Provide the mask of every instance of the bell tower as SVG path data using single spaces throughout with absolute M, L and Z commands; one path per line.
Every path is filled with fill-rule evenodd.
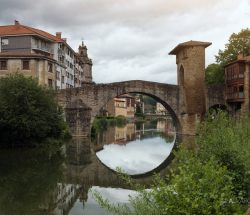
M 78 51 L 79 57 L 81 61 L 83 64 L 83 68 L 84 72 L 83 70 L 84 76 L 85 78 L 84 83 L 93 83 L 92 76 L 92 65 L 93 65 L 92 61 L 88 56 L 87 50 L 88 50 L 86 46 L 82 41 L 82 45 L 79 46 Z
M 187 42 L 181 43 L 174 48 L 169 54 L 172 55 L 176 55 L 177 73 L 177 80 L 179 88 L 179 116 L 182 126 L 182 132 L 188 134 L 195 134 L 196 122 L 205 114 L 206 110 L 205 82 L 205 48 L 212 44 L 208 42 L 194 41 L 189 41 Z

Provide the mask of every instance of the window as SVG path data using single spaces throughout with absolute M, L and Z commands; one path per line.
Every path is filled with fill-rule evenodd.
M 1 60 L 0 63 L 0 70 L 7 70 L 7 60 Z
M 9 42 L 8 38 L 2 38 L 1 44 L 4 46 L 4 45 L 8 45 L 9 43 Z
M 48 72 L 54 73 L 53 72 L 52 67 L 52 63 L 48 63 Z
M 177 83 L 181 86 L 184 86 L 184 69 L 182 65 L 181 66 L 179 72 L 179 77 L 177 78 L 179 78 L 178 82 L 180 83 Z
M 64 83 L 64 76 L 62 76 L 61 82 Z
M 53 87 L 53 83 L 52 79 L 48 79 L 48 86 L 52 88 Z
M 239 98 L 244 98 L 244 87 L 245 86 L 241 85 L 239 87 Z
M 25 70 L 29 70 L 30 69 L 30 65 L 29 60 L 23 60 L 22 63 L 22 69 Z
M 60 72 L 57 71 L 57 76 L 56 74 L 57 80 L 60 80 Z

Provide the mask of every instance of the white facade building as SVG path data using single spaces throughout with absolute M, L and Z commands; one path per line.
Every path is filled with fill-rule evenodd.
M 87 51 L 87 47 L 82 44 L 79 48 L 78 53 L 73 50 L 67 43 L 66 39 L 61 38 L 61 33 L 57 31 L 56 35 L 53 35 L 44 31 L 26 26 L 21 24 L 17 21 L 12 25 L 0 26 L 0 77 L 5 76 L 11 73 L 19 72 L 27 76 L 31 76 L 38 80 L 39 84 L 48 86 L 49 87 L 57 89 L 63 89 L 83 86 L 83 83 L 92 83 L 92 61 L 88 58 Z

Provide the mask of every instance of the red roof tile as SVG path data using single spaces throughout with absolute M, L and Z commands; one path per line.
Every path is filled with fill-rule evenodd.
M 14 25 L 0 26 L 0 36 L 13 36 L 30 35 L 34 35 L 45 38 L 49 40 L 55 41 L 58 42 L 65 42 L 61 39 L 60 39 L 53 35 L 47 32 L 34 28 L 26 26 L 20 24 L 16 24 Z

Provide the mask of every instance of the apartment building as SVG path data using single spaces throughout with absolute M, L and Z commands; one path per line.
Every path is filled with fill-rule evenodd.
M 155 113 L 159 115 L 166 115 L 167 114 L 167 110 L 166 109 L 161 103 L 157 102 L 156 105 L 156 109 Z
M 36 28 L 29 27 L 21 24 L 17 21 L 15 21 L 14 25 L 0 26 L 0 77 L 12 73 L 19 72 L 23 74 L 38 79 L 39 84 L 46 85 L 55 89 L 62 89 L 76 87 L 80 87 L 85 83 L 92 83 L 92 61 L 88 57 L 87 48 L 82 42 L 77 53 L 69 46 L 66 39 L 61 37 L 61 33 L 58 32 L 54 35 Z
M 135 99 L 134 97 L 127 94 L 120 96 L 113 99 L 107 104 L 107 110 L 109 115 L 114 116 L 123 116 L 127 118 L 134 118 L 135 114 Z
M 250 71 L 250 56 L 247 56 L 239 55 L 237 60 L 226 65 L 225 68 L 225 74 L 226 96 L 226 100 L 228 105 L 236 112 L 240 110 L 246 111 L 250 111 L 249 99 L 250 101 L 250 87 L 249 89 L 250 77 L 249 75 Z

